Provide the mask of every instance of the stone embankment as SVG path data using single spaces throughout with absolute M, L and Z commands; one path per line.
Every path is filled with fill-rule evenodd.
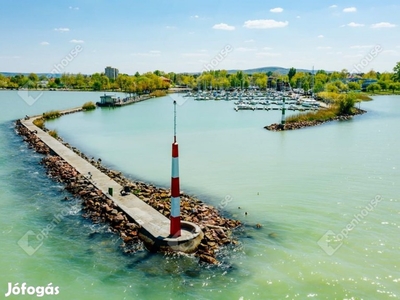
M 123 242 L 123 250 L 128 253 L 144 248 L 139 235 L 140 226 L 133 221 L 111 200 L 101 191 L 91 184 L 85 174 L 80 174 L 62 158 L 56 155 L 32 132 L 17 121 L 16 126 L 17 131 L 36 152 L 46 155 L 41 161 L 50 176 L 56 180 L 65 184 L 65 188 L 73 195 L 82 199 L 82 205 L 85 212 L 84 216 L 96 223 L 100 222 L 109 224 L 111 230 L 119 234 Z M 238 243 L 232 236 L 232 229 L 240 227 L 242 222 L 223 217 L 217 209 L 204 203 L 188 194 L 181 193 L 181 220 L 192 222 L 200 226 L 204 234 L 202 241 L 194 255 L 198 257 L 200 261 L 212 264 L 218 264 L 217 256 L 220 248 L 225 245 Z M 101 159 L 96 160 L 88 157 L 77 149 L 64 142 L 60 137 L 59 141 L 125 188 L 123 192 L 132 193 L 167 217 L 170 213 L 170 190 L 141 182 L 137 181 L 132 181 L 123 176 L 121 172 L 108 169 L 101 164 Z

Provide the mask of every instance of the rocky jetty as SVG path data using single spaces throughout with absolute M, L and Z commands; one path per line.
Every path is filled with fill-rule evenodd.
M 277 131 L 292 130 L 315 126 L 323 124 L 327 122 L 336 121 L 338 121 L 349 120 L 353 118 L 353 116 L 362 114 L 366 113 L 366 111 L 361 109 L 356 109 L 356 113 L 349 115 L 344 115 L 336 116 L 336 117 L 325 120 L 302 121 L 296 122 L 288 122 L 284 124 L 285 125 L 275 123 L 264 127 L 266 129 L 272 131 Z
M 110 199 L 94 186 L 86 177 L 79 173 L 59 156 L 53 154 L 51 150 L 32 132 L 31 132 L 17 120 L 16 129 L 19 135 L 23 136 L 28 145 L 38 152 L 47 155 L 42 159 L 42 163 L 46 168 L 47 172 L 54 180 L 64 183 L 67 190 L 73 195 L 81 198 L 84 211 L 84 217 L 89 218 L 96 223 L 102 222 L 109 224 L 111 230 L 119 234 L 123 242 L 123 251 L 129 253 L 144 248 L 139 238 L 140 226 L 132 220 Z M 192 222 L 199 225 L 205 235 L 195 254 L 201 262 L 212 264 L 218 264 L 217 255 L 220 248 L 225 245 L 238 243 L 232 236 L 232 229 L 242 226 L 240 221 L 223 217 L 217 209 L 206 204 L 194 197 L 182 192 L 181 197 L 181 220 Z M 101 159 L 90 158 L 58 137 L 59 141 L 124 187 L 123 192 L 132 193 L 167 217 L 170 217 L 170 190 L 142 182 L 130 180 L 117 171 L 108 169 L 101 164 Z

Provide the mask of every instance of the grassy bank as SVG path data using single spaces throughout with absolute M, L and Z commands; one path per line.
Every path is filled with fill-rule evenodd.
M 352 116 L 365 113 L 365 111 L 355 107 L 355 103 L 362 101 L 369 101 L 373 99 L 363 93 L 351 93 L 341 94 L 330 92 L 323 92 L 318 94 L 319 99 L 329 104 L 328 108 L 319 109 L 318 111 L 312 111 L 305 113 L 301 113 L 287 117 L 284 125 L 275 123 L 263 128 L 274 131 L 290 130 L 319 125 L 329 121 L 338 120 L 347 120 L 353 117 Z
M 166 94 L 168 93 L 164 90 L 155 90 L 157 91 L 152 91 L 154 92 L 150 93 L 150 96 L 155 97 L 160 97 L 168 95 Z
M 93 102 L 87 102 L 83 104 L 82 109 L 86 111 L 88 111 L 96 109 L 96 104 Z
M 342 94 L 331 92 L 322 92 L 317 95 L 322 101 L 326 103 L 330 103 L 330 107 L 326 109 L 321 109 L 317 111 L 313 111 L 305 113 L 300 113 L 289 117 L 286 119 L 286 123 L 306 122 L 304 121 L 311 122 L 315 121 L 322 122 L 333 120 L 338 117 L 343 116 L 354 115 L 358 113 L 358 111 L 355 107 L 355 102 L 366 101 L 370 101 L 373 99 L 364 93 L 352 93 Z
M 315 111 L 313 111 L 305 113 L 301 113 L 290 116 L 286 119 L 286 123 L 308 122 L 317 121 L 326 121 L 330 120 L 334 118 L 339 115 L 338 114 L 337 107 L 329 107 L 331 108 Z

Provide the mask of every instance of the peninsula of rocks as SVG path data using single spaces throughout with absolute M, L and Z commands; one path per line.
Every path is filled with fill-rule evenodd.
M 122 248 L 125 253 L 131 253 L 143 248 L 144 242 L 140 234 L 141 225 L 132 220 L 124 211 L 100 190 L 93 185 L 86 174 L 81 174 L 61 157 L 55 153 L 32 131 L 22 125 L 21 120 L 16 120 L 16 131 L 32 149 L 43 155 L 41 162 L 46 169 L 49 176 L 55 180 L 64 184 L 66 189 L 74 196 L 82 200 L 83 216 L 95 223 L 106 223 L 112 231 L 119 235 L 122 241 Z M 199 226 L 202 232 L 202 240 L 193 254 L 201 262 L 212 264 L 218 264 L 217 256 L 221 248 L 227 245 L 237 245 L 238 241 L 233 238 L 234 229 L 242 225 L 240 221 L 224 217 L 219 210 L 186 193 L 181 193 L 181 220 L 191 222 Z M 90 158 L 76 148 L 70 145 L 57 136 L 56 139 L 110 178 L 125 188 L 116 193 L 132 193 L 144 202 L 149 205 L 168 218 L 170 214 L 170 190 L 139 181 L 128 180 L 121 172 L 109 169 L 102 165 L 101 159 Z M 60 113 L 60 115 L 77 112 L 82 109 L 76 109 Z M 44 127 L 44 132 L 50 132 Z

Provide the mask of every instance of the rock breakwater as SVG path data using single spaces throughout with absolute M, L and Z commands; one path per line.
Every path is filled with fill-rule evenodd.
M 65 188 L 73 195 L 81 198 L 84 211 L 83 217 L 89 218 L 96 223 L 100 222 L 109 224 L 111 230 L 118 234 L 123 241 L 122 247 L 124 252 L 131 253 L 143 248 L 143 244 L 139 237 L 140 226 L 132 220 L 106 195 L 92 184 L 86 174 L 80 174 L 62 158 L 54 154 L 35 134 L 22 125 L 20 121 L 16 121 L 16 131 L 22 136 L 29 146 L 39 153 L 45 155 L 42 161 L 49 175 L 57 181 L 65 184 Z M 181 219 L 198 224 L 205 235 L 194 255 L 202 262 L 213 264 L 218 264 L 217 256 L 220 249 L 225 245 L 238 243 L 232 236 L 232 229 L 242 226 L 240 221 L 223 217 L 217 209 L 186 193 L 181 193 Z M 76 148 L 64 142 L 61 138 L 56 138 L 62 143 L 125 188 L 120 193 L 132 193 L 167 217 L 170 217 L 170 190 L 142 182 L 127 179 L 121 172 L 109 169 L 102 165 L 101 160 L 88 157 Z
M 324 120 L 301 121 L 297 122 L 288 122 L 283 125 L 281 124 L 276 123 L 263 127 L 266 129 L 271 131 L 275 131 L 294 130 L 309 127 L 321 125 L 327 122 L 336 121 L 340 121 L 349 120 L 353 118 L 353 116 L 362 114 L 366 113 L 366 111 L 361 109 L 356 109 L 356 113 L 349 115 L 344 115 L 336 116 L 336 117 Z

